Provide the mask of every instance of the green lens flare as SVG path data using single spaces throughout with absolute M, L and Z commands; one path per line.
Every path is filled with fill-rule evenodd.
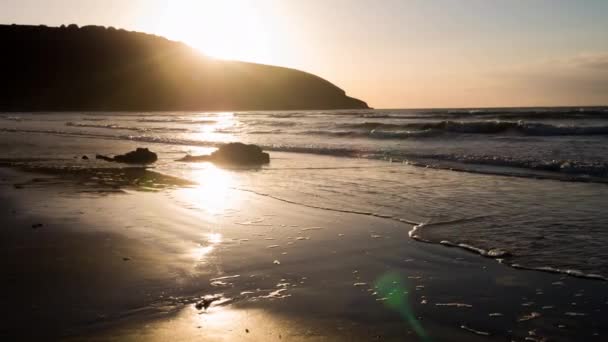
M 377 292 L 384 298 L 387 298 L 383 303 L 391 309 L 397 311 L 412 328 L 419 337 L 426 341 L 430 340 L 427 334 L 411 309 L 408 300 L 408 288 L 399 274 L 395 273 L 389 273 L 382 276 L 376 283 Z

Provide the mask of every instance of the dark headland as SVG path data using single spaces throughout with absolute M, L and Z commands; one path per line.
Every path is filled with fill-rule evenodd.
M 350 109 L 369 108 L 365 102 L 347 96 L 344 91 L 328 81 L 312 74 L 292 69 L 244 62 L 216 60 L 203 55 L 187 45 L 153 35 L 97 26 L 80 27 L 73 25 L 58 27 L 11 25 L 0 25 L 0 41 L 2 48 L 0 55 L 0 70 L 3 81 L 0 86 L 0 110 L 8 111 L 63 110 L 247 110 Z

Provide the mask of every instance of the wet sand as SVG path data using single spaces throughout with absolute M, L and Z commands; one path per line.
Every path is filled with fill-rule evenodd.
M 462 250 L 417 242 L 408 238 L 410 225 L 378 217 L 317 209 L 230 188 L 173 185 L 160 191 L 143 191 L 150 187 L 98 184 L 66 181 L 54 176 L 1 169 L 0 179 L 1 223 L 0 264 L 4 277 L 1 299 L 5 309 L 0 325 L 0 335 L 6 339 L 31 338 L 78 340 L 226 341 L 235 340 L 335 341 L 340 340 L 525 340 L 602 340 L 608 332 L 603 322 L 608 303 L 606 282 L 511 268 Z M 196 308 L 203 298 L 217 298 L 206 310 Z

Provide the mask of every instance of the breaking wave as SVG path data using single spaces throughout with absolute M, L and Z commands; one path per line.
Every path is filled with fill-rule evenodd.
M 135 120 L 138 122 L 151 123 L 168 123 L 191 124 L 213 124 L 217 123 L 217 120 L 209 119 L 199 119 L 177 118 L 165 118 L 161 119 L 149 118 L 143 118 Z
M 137 127 L 123 126 L 115 124 L 85 124 L 81 123 L 67 122 L 66 126 L 76 127 L 91 128 L 113 129 L 118 130 L 125 130 L 141 132 L 165 132 L 169 133 L 176 132 L 188 132 L 191 130 L 183 128 L 179 128 L 153 127 Z
M 354 131 L 308 131 L 303 133 L 314 134 L 322 134 L 344 136 L 348 135 L 357 136 L 362 136 L 367 135 L 371 138 L 392 138 L 396 139 L 423 136 L 429 136 L 446 133 L 473 134 L 515 134 L 531 136 L 555 136 L 578 135 L 608 135 L 608 126 L 580 126 L 554 125 L 539 123 L 529 123 L 521 121 L 440 121 L 438 122 L 423 122 L 399 124 L 375 122 L 368 122 L 344 125 L 340 128 L 345 128 L 354 129 Z
M 303 146 L 283 144 L 259 144 L 263 148 L 270 151 L 314 154 L 344 157 L 352 157 L 382 160 L 390 160 L 396 162 L 405 162 L 415 166 L 419 166 L 477 173 L 490 173 L 511 176 L 556 179 L 570 181 L 599 182 L 604 183 L 608 180 L 608 164 L 600 162 L 586 162 L 571 160 L 520 159 L 512 157 L 496 155 L 423 154 L 405 153 L 399 151 L 362 149 L 324 146 Z M 29 133 L 37 133 L 94 138 L 124 140 L 175 145 L 205 146 L 220 147 L 222 142 L 167 137 L 154 135 L 116 135 L 88 132 L 75 132 L 56 130 L 19 129 L 13 128 L 0 128 L 0 132 Z M 477 166 L 487 166 L 500 167 L 491 170 L 481 169 Z M 532 173 L 515 173 L 513 169 L 527 170 Z M 269 134 L 271 131 L 259 131 L 258 134 Z M 458 167 L 453 164 L 462 165 L 462 167 Z

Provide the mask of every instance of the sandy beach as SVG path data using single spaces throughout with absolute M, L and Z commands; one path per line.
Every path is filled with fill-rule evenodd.
M 162 178 L 149 171 L 108 171 L 106 178 L 26 172 L 3 168 L 1 172 L 0 196 L 2 203 L 2 268 L 6 282 L 1 296 L 6 308 L 0 331 L 5 338 L 19 337 L 76 340 L 222 341 L 241 340 L 331 341 L 372 340 L 501 340 L 508 339 L 599 340 L 607 333 L 601 318 L 608 305 L 605 293 L 605 282 L 547 273 L 519 270 L 462 250 L 418 242 L 407 237 L 412 225 L 381 217 L 319 209 L 245 191 L 247 184 L 226 184 L 221 177 L 234 171 L 211 168 L 215 182 L 177 182 L 175 177 Z M 154 179 L 153 187 L 133 181 L 147 178 Z M 256 181 L 249 173 L 238 180 Z M 109 185 L 108 179 L 123 179 Z M 209 308 L 201 308 L 206 297 Z

